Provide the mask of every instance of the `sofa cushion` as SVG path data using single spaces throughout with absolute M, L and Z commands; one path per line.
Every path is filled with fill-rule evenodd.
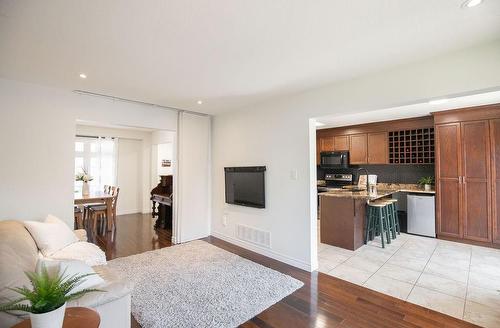
M 0 221 L 0 302 L 4 302 L 7 299 L 18 299 L 20 295 L 6 288 L 18 287 L 25 285 L 29 285 L 29 281 L 24 272 L 27 271 L 34 271 L 38 257 L 38 250 L 36 245 L 30 234 L 25 228 L 21 221 Z
M 74 293 L 83 290 L 83 289 L 94 288 L 98 285 L 104 284 L 104 280 L 92 269 L 92 267 L 79 260 L 54 260 L 46 258 L 40 258 L 37 263 L 36 268 L 36 272 L 41 272 L 44 266 L 47 270 L 50 276 L 54 276 L 59 274 L 63 274 L 65 278 L 64 280 L 67 280 L 77 275 L 83 275 L 88 274 L 87 277 L 82 278 L 81 283 L 75 286 L 71 292 Z
M 45 256 L 50 256 L 55 252 L 79 240 L 72 230 L 61 220 L 51 215 L 50 214 L 44 222 L 32 221 L 24 221 L 24 224 L 32 236 L 41 252 Z
M 106 281 L 102 284 L 95 286 L 95 288 L 105 291 L 103 292 L 99 292 L 89 293 L 78 299 L 69 302 L 67 306 L 77 306 L 94 308 L 106 303 L 108 303 L 121 298 L 131 293 L 133 286 L 131 283 L 120 279 L 110 270 L 105 266 L 94 266 L 93 269 L 99 276 Z
M 84 262 L 90 266 L 99 265 L 103 265 L 107 263 L 105 253 L 96 245 L 91 243 L 85 242 L 77 242 L 69 245 L 58 251 L 54 253 L 50 256 L 51 259 L 64 260 L 79 260 Z

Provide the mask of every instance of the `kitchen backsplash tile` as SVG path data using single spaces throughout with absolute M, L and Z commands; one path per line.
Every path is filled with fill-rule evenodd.
M 358 168 L 363 167 L 367 169 L 370 174 L 377 174 L 379 183 L 394 183 L 413 184 L 417 182 L 420 177 L 427 176 L 434 176 L 434 164 L 414 164 L 412 165 L 353 165 L 345 169 L 327 169 L 317 168 L 317 174 L 318 180 L 323 180 L 326 173 L 336 173 L 353 174 L 354 181 L 357 181 Z

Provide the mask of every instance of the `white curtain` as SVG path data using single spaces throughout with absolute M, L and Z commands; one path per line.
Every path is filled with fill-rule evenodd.
M 85 170 L 93 179 L 90 183 L 91 190 L 102 190 L 104 185 L 116 185 L 117 176 L 118 138 L 104 137 L 76 137 L 75 144 L 75 175 Z M 75 184 L 75 191 L 81 190 L 82 182 L 78 181 Z

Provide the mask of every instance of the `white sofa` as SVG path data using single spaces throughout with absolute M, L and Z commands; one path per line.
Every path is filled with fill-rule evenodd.
M 35 242 L 21 221 L 0 221 L 0 303 L 20 297 L 7 287 L 30 286 L 29 281 L 24 272 L 29 271 L 35 271 L 37 261 L 40 254 Z M 131 286 L 125 282 L 117 279 L 104 265 L 92 267 L 106 283 L 95 287 L 107 291 L 86 294 L 80 299 L 70 302 L 67 307 L 80 306 L 93 308 L 100 314 L 101 322 L 100 328 L 131 327 L 131 311 Z M 0 312 L 0 328 L 8 328 L 24 319 L 26 315 L 15 315 L 11 313 Z M 86 236 L 84 231 L 77 230 L 75 233 L 81 241 L 78 243 L 86 243 Z

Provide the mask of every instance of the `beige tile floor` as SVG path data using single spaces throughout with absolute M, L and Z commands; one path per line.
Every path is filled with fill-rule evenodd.
M 379 239 L 373 241 L 355 251 L 351 251 L 320 243 L 318 247 L 319 271 L 416 304 L 486 327 L 500 327 L 500 250 L 405 234 L 401 234 L 382 250 Z

